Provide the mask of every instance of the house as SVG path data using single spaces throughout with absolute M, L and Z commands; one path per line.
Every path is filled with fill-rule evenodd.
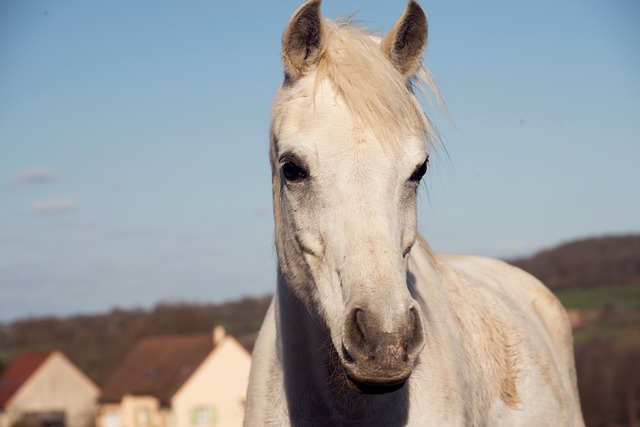
M 97 408 L 96 401 L 100 392 L 98 387 L 60 351 L 51 352 L 23 354 L 12 363 L 0 379 L 0 427 L 9 427 L 18 425 L 32 427 L 93 427 Z
M 222 327 L 217 327 L 212 334 L 150 337 L 142 340 L 131 350 L 106 384 L 99 399 L 99 413 L 96 427 L 195 427 L 242 426 L 244 403 L 251 361 L 250 355 L 233 337 L 226 335 Z

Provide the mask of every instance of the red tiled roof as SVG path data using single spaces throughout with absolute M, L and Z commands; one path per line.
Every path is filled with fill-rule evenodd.
M 10 399 L 31 376 L 53 352 L 34 353 L 29 353 L 21 355 L 13 362 L 0 379 L 0 408 L 4 408 Z
M 172 336 L 163 336 L 146 338 L 138 342 L 121 363 L 103 388 L 99 401 L 103 403 L 109 403 L 120 402 L 125 394 L 155 396 L 164 404 L 170 403 L 171 398 L 211 352 L 214 348 L 212 334 L 200 334 L 198 335 Z

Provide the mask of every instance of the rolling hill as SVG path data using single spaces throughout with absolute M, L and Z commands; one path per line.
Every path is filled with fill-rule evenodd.
M 607 285 L 624 285 L 640 283 L 640 235 L 624 235 L 622 236 L 610 236 L 572 241 L 547 250 L 542 251 L 528 258 L 507 261 L 534 275 L 553 290 L 572 288 L 589 288 Z

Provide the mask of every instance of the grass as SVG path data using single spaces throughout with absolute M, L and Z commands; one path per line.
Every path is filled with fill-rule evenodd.
M 640 310 L 640 283 L 629 285 L 616 285 L 596 287 L 597 288 L 559 290 L 554 292 L 564 306 L 568 309 L 577 309 L 581 310 L 590 309 L 607 309 L 613 306 L 617 306 Z
M 574 343 L 578 346 L 597 340 L 613 341 L 621 344 L 631 341 L 636 346 L 640 337 L 640 283 L 628 285 L 615 285 L 592 288 L 559 290 L 555 294 L 566 308 L 583 311 L 598 312 L 596 318 L 584 326 L 574 330 Z

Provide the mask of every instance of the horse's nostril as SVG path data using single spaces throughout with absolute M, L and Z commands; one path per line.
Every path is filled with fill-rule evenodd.
M 354 308 L 351 313 L 351 316 L 347 318 L 345 332 L 346 344 L 346 348 L 351 354 L 353 358 L 358 359 L 366 356 L 369 351 L 369 344 L 372 340 L 371 333 L 372 333 L 370 325 L 368 325 L 368 317 L 363 309 L 359 308 Z
M 354 359 L 353 358 L 343 343 L 342 348 L 342 353 L 344 358 L 347 363 L 354 363 Z
M 355 329 L 358 333 L 361 339 L 366 340 L 367 336 L 366 335 L 366 321 L 364 311 L 357 307 L 354 311 L 353 318 Z
M 409 311 L 409 328 L 408 332 L 406 336 L 406 354 L 408 355 L 412 353 L 420 351 L 424 343 L 424 328 L 421 317 L 416 308 L 412 307 Z

